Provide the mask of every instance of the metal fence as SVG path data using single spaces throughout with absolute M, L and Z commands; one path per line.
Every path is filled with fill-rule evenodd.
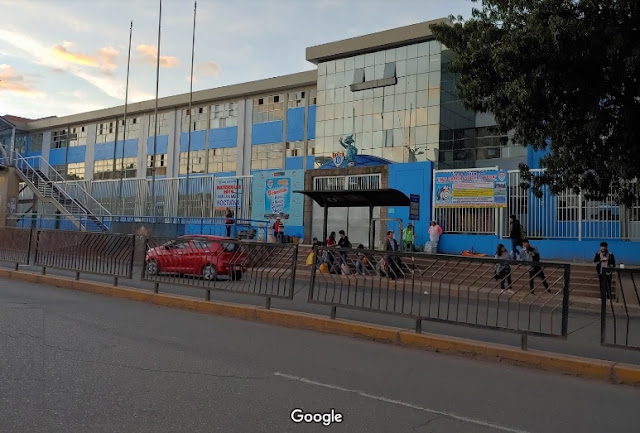
M 158 291 L 160 283 L 195 287 L 205 289 L 205 299 L 210 300 L 210 290 L 218 290 L 262 296 L 266 298 L 268 306 L 271 298 L 279 298 L 292 299 L 293 294 L 298 246 L 291 244 L 275 244 L 221 240 L 212 237 L 192 236 L 186 236 L 178 238 L 149 238 L 147 241 L 144 270 L 141 279 L 156 283 L 154 290 Z
M 623 269 L 617 268 L 613 271 L 610 279 L 605 276 L 600 276 L 601 280 L 601 344 L 607 346 L 621 347 L 640 351 L 640 269 Z M 611 293 L 611 285 L 612 281 L 617 281 L 617 291 L 614 303 L 614 293 Z
M 30 259 L 32 236 L 32 231 L 28 229 L 15 228 L 9 227 L 2 227 L 0 230 L 0 260 L 11 262 L 18 264 L 28 264 Z
M 119 235 L 70 231 L 48 230 L 36 230 L 36 248 L 34 264 L 43 267 L 43 273 L 47 267 L 76 271 L 76 279 L 80 272 L 107 275 L 116 277 L 132 278 L 135 246 L 135 237 L 131 235 Z
M 570 264 L 501 261 L 495 259 L 403 253 L 358 249 L 339 249 L 328 247 L 316 247 L 316 264 L 312 273 L 309 302 L 334 306 L 333 315 L 336 307 L 340 307 L 392 314 L 416 319 L 416 329 L 420 330 L 421 320 L 433 320 L 515 331 L 524 334 L 567 337 Z

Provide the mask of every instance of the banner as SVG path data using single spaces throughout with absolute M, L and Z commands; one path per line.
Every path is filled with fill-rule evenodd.
M 410 194 L 410 201 L 409 220 L 419 221 L 420 217 L 420 195 L 414 194 Z
M 434 208 L 453 207 L 507 207 L 507 173 L 503 170 L 468 170 L 470 171 L 441 172 L 435 171 L 434 194 Z
M 215 180 L 215 208 L 229 208 L 233 210 L 241 206 L 242 196 L 242 186 L 243 180 L 239 178 L 221 178 Z
M 301 194 L 293 194 L 293 191 L 304 189 L 304 172 L 301 170 L 273 170 L 275 171 L 262 172 L 254 174 L 252 189 L 252 218 L 259 220 L 266 219 L 271 221 L 278 217 L 284 220 L 285 226 L 302 226 L 302 220 L 304 196 Z

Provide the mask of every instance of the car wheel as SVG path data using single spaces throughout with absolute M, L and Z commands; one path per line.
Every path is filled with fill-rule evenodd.
M 152 259 L 147 262 L 147 274 L 153 276 L 157 275 L 159 274 L 160 268 L 156 260 Z
M 216 268 L 212 265 L 210 264 L 206 264 L 208 265 L 205 265 L 202 271 L 202 275 L 205 280 L 211 281 L 215 281 L 217 278 L 217 272 Z

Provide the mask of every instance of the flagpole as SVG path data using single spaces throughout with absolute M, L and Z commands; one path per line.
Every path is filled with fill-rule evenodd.
M 196 23 L 196 17 L 197 1 L 194 1 L 194 7 L 193 28 L 192 41 L 191 64 L 190 82 L 189 103 L 189 129 L 188 136 L 187 159 L 187 168 L 186 179 L 187 195 L 190 195 L 190 188 L 189 179 L 190 169 L 191 159 L 190 161 L 192 126 L 192 100 L 193 86 L 194 64 L 195 39 Z
M 156 217 L 156 191 L 155 187 L 156 179 L 156 157 L 157 145 L 158 123 L 158 104 L 159 82 L 160 56 L 161 27 L 162 7 L 162 0 L 159 0 L 159 14 L 158 35 L 157 54 L 156 77 L 155 109 L 154 112 L 154 136 L 153 145 L 152 168 L 152 198 L 151 202 L 152 210 L 152 216 Z
M 123 192 L 124 170 L 125 147 L 126 145 L 127 119 L 128 99 L 129 82 L 130 68 L 131 46 L 132 42 L 132 27 L 133 23 L 131 20 L 130 25 L 130 32 L 128 52 L 128 56 L 126 78 L 125 96 L 124 113 L 123 121 L 124 125 L 123 136 L 123 144 L 122 151 L 121 170 L 119 196 L 122 200 L 121 214 L 124 214 L 124 201 Z

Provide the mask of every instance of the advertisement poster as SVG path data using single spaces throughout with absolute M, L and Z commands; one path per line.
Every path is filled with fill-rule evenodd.
M 229 177 L 231 178 L 221 178 L 215 180 L 215 208 L 227 208 L 234 209 L 241 207 L 242 197 L 242 179 Z
M 507 207 L 507 173 L 503 170 L 468 170 L 470 171 L 435 172 L 434 193 L 434 203 L 436 208 L 451 207 Z
M 409 220 L 413 220 L 416 221 L 420 219 L 420 195 L 414 194 L 410 194 L 410 201 Z
M 254 174 L 252 185 L 252 195 L 253 199 L 252 210 L 252 218 L 258 220 L 267 220 L 272 221 L 279 217 L 284 220 L 285 226 L 302 226 L 304 195 L 293 193 L 293 191 L 304 189 L 304 174 L 303 170 L 275 170 Z

